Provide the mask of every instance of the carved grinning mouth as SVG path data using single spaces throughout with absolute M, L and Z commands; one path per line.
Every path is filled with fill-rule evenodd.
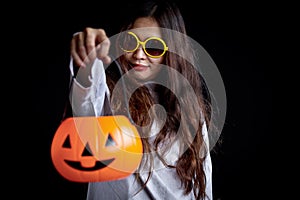
M 116 159 L 114 158 L 110 159 L 100 161 L 96 161 L 95 165 L 92 167 L 86 168 L 88 167 L 83 167 L 80 162 L 76 161 L 64 160 L 69 166 L 75 169 L 83 171 L 95 171 L 103 168 L 107 166 L 113 161 Z

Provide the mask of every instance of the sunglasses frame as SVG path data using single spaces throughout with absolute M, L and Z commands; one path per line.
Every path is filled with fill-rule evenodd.
M 136 47 L 132 50 L 128 50 L 124 49 L 121 47 L 122 50 L 126 52 L 133 52 L 137 50 L 140 44 L 142 46 L 144 53 L 148 56 L 152 58 L 159 58 L 163 56 L 166 52 L 167 50 L 168 52 L 168 47 L 165 42 L 161 38 L 154 36 L 148 38 L 144 41 L 141 41 L 136 34 L 130 31 L 127 33 L 131 35 L 136 39 L 137 43 Z M 164 49 L 162 53 L 159 55 L 155 56 L 150 54 L 146 51 L 146 47 L 145 44 L 150 40 L 151 40 L 154 39 L 160 41 L 163 45 Z

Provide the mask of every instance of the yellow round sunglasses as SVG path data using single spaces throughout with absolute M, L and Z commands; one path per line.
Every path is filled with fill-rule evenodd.
M 148 38 L 144 41 L 140 41 L 137 35 L 130 31 L 121 38 L 120 46 L 123 51 L 128 52 L 133 52 L 137 50 L 140 44 L 142 47 L 146 55 L 152 58 L 157 58 L 161 57 L 165 54 L 168 49 L 168 48 L 165 42 L 161 38 L 153 36 Z

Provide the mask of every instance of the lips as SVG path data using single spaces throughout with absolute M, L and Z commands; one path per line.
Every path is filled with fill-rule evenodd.
M 139 64 L 130 64 L 133 69 L 137 71 L 144 71 L 148 69 L 148 66 Z

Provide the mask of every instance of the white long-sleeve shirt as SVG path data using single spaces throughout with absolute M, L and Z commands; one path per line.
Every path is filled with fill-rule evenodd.
M 90 182 L 88 185 L 87 200 L 119 200 L 123 199 L 138 200 L 158 199 L 169 200 L 190 200 L 195 199 L 192 191 L 189 195 L 184 195 L 184 190 L 175 169 L 165 167 L 157 157 L 154 157 L 154 169 L 151 177 L 145 188 L 136 194 L 136 193 L 141 187 L 140 183 L 136 181 L 135 175 L 130 175 L 126 178 L 120 180 L 103 182 Z M 89 68 L 82 69 L 80 68 L 72 84 L 70 95 L 70 100 L 74 116 L 100 116 L 104 114 L 103 112 L 105 104 L 105 96 L 109 96 L 109 90 L 106 81 L 105 70 L 102 61 L 96 59 L 93 65 Z M 206 176 L 206 190 L 207 198 L 204 200 L 212 200 L 212 165 L 209 151 L 204 163 L 204 169 Z M 175 164 L 175 163 L 179 156 L 179 143 L 175 141 L 171 148 L 168 151 L 165 158 L 170 164 Z M 209 144 L 206 126 L 203 126 L 203 136 L 207 146 Z M 139 178 L 145 182 L 149 173 L 142 173 Z M 70 64 L 71 75 L 74 76 L 72 58 Z M 155 127 L 153 127 L 152 131 L 155 131 Z

